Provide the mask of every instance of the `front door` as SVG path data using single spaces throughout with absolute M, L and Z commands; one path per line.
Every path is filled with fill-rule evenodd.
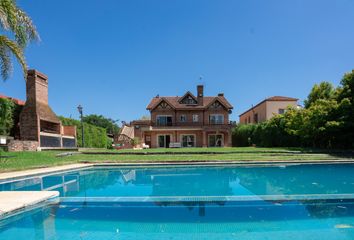
M 170 135 L 159 135 L 158 138 L 158 147 L 163 148 L 169 148 L 170 143 L 171 141 L 171 139 Z

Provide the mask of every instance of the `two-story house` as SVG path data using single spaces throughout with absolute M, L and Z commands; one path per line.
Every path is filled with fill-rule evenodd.
M 204 89 L 203 85 L 197 85 L 197 97 L 188 91 L 183 96 L 167 97 L 157 96 L 152 99 L 146 109 L 150 111 L 151 120 L 140 120 L 131 122 L 129 127 L 134 129 L 130 137 L 140 138 L 140 142 L 144 143 L 152 148 L 166 148 L 174 146 L 187 147 L 214 147 L 231 146 L 231 125 L 229 119 L 229 115 L 233 108 L 221 92 L 216 96 L 204 96 Z
M 265 99 L 241 114 L 239 117 L 239 122 L 242 124 L 254 124 L 263 122 L 270 119 L 276 115 L 284 113 L 288 107 L 298 107 L 298 102 L 297 104 L 298 99 L 296 98 L 281 96 L 274 96 Z

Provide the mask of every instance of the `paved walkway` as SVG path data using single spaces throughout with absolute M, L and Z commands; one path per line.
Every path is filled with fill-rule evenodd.
M 3 191 L 1 192 L 0 193 L 0 217 L 5 214 L 28 207 L 55 197 L 59 197 L 59 192 L 57 191 Z
M 68 165 L 58 166 L 54 167 L 40 168 L 30 170 L 18 171 L 2 173 L 0 173 L 0 180 L 10 179 L 14 178 L 23 177 L 34 175 L 47 174 L 55 172 L 70 170 L 87 167 L 90 167 L 94 165 L 92 164 L 72 164 Z

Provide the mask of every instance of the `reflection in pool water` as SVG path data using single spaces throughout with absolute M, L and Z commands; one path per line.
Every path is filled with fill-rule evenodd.
M 44 239 L 48 240 L 63 239 L 244 239 L 354 239 L 354 202 L 352 197 L 354 192 L 354 164 L 339 164 L 337 165 L 302 165 L 282 167 L 273 166 L 263 167 L 152 167 L 130 168 L 95 168 L 41 177 L 36 177 L 22 181 L 0 184 L 0 190 L 59 190 L 62 196 L 60 203 L 52 204 L 0 220 L 0 239 Z
M 62 197 L 102 197 L 179 196 L 234 196 L 257 195 L 332 194 L 353 194 L 354 184 L 354 164 L 348 164 L 336 165 L 300 165 L 284 167 L 172 167 L 146 168 L 102 168 L 85 170 L 42 177 L 32 178 L 24 181 L 20 181 L 0 185 L 0 190 L 59 190 Z

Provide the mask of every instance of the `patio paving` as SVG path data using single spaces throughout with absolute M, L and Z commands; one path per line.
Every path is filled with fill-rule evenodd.
M 26 207 L 31 206 L 36 204 L 59 196 L 59 192 L 57 191 L 2 191 L 4 192 L 0 192 L 0 216 L 7 214 L 14 211 L 22 209 Z

